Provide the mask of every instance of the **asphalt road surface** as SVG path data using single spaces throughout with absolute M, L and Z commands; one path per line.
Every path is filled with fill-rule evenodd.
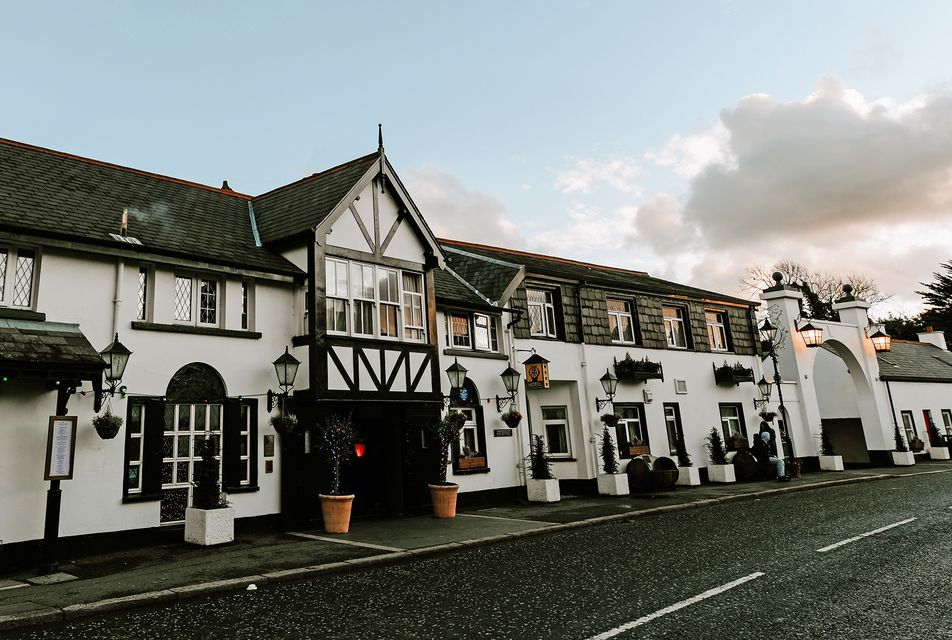
M 660 638 L 802 639 L 809 638 L 952 638 L 952 473 L 939 473 L 789 494 L 760 500 L 718 505 L 524 539 L 400 565 L 320 577 L 307 582 L 263 585 L 256 591 L 213 597 L 18 633 L 21 638 L 507 638 L 525 639 Z

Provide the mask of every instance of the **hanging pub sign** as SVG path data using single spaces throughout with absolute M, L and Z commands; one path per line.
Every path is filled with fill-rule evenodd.
M 73 474 L 77 420 L 77 416 L 50 416 L 49 423 L 47 450 L 44 480 L 65 480 L 72 479 Z
M 549 389 L 549 361 L 538 354 L 534 354 L 524 361 L 526 387 L 528 390 Z

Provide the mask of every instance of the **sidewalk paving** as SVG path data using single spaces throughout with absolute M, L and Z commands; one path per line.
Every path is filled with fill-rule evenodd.
M 517 501 L 502 505 L 461 511 L 456 519 L 442 520 L 429 516 L 354 522 L 348 535 L 330 535 L 321 530 L 241 535 L 234 543 L 216 548 L 202 548 L 180 543 L 77 558 L 63 565 L 60 570 L 79 579 L 35 586 L 25 582 L 35 574 L 21 573 L 0 577 L 0 630 L 185 598 L 208 593 L 242 589 L 253 582 L 258 584 L 304 578 L 324 573 L 346 571 L 374 564 L 406 561 L 424 555 L 444 552 L 554 530 L 734 500 L 750 499 L 796 491 L 926 473 L 952 472 L 952 462 L 928 462 L 909 467 L 871 468 L 834 473 L 810 473 L 789 483 L 767 482 L 679 487 L 674 491 L 636 497 L 564 496 L 561 502 L 545 504 Z

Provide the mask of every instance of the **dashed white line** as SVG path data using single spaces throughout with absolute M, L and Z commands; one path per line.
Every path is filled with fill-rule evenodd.
M 851 543 L 862 539 L 914 521 L 918 518 L 913 517 L 908 519 L 885 526 L 833 544 L 816 550 L 819 553 L 825 553 Z
M 625 624 L 592 637 L 588 640 L 606 640 L 632 629 L 641 626 L 661 617 L 720 594 L 764 575 L 764 572 L 756 572 L 707 591 Z

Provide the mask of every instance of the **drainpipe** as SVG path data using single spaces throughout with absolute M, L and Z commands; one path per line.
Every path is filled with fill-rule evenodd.
M 501 311 L 508 312 L 513 315 L 513 319 L 505 325 L 504 332 L 505 338 L 508 342 L 508 347 L 510 362 L 515 364 L 516 358 L 516 347 L 513 326 L 522 319 L 522 313 L 519 309 L 503 308 Z M 525 486 L 528 472 L 525 461 L 526 457 L 526 443 L 521 434 L 517 432 L 518 448 L 517 477 L 520 486 Z M 529 406 L 528 401 L 527 388 L 523 387 L 523 395 L 525 408 L 524 413 L 526 428 L 526 440 L 531 436 L 531 425 L 529 417 Z M 518 473 L 520 468 L 523 473 Z
M 113 307 L 112 330 L 111 335 L 117 334 L 119 325 L 119 313 L 122 301 L 121 296 L 123 284 L 124 266 L 124 261 L 121 257 L 117 259 L 116 267 L 115 292 L 113 303 Z

